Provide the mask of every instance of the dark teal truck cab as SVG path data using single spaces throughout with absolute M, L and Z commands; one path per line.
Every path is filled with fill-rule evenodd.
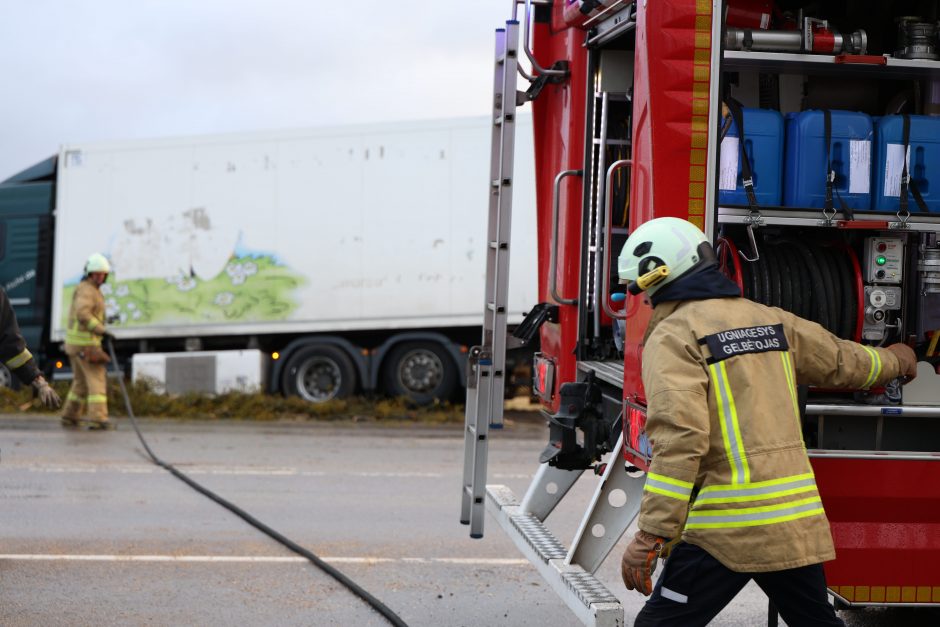
M 34 354 L 41 369 L 49 378 L 59 352 L 58 347 L 49 345 L 50 304 L 56 174 L 56 157 L 52 157 L 5 180 L 0 183 L 0 284 L 6 292 L 14 308 L 20 328 L 30 350 Z M 11 377 L 4 367 L 0 372 L 0 384 L 11 385 Z

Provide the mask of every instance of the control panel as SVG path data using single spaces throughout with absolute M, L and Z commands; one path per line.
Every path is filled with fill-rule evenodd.
M 902 299 L 900 287 L 888 286 L 865 286 L 864 297 L 864 318 L 862 334 L 862 339 L 878 341 L 884 338 L 888 324 L 889 312 L 900 311 Z
M 865 264 L 865 280 L 869 283 L 892 284 L 901 284 L 903 276 L 903 260 L 904 244 L 902 238 L 880 237 L 870 237 L 866 241 L 864 260 Z

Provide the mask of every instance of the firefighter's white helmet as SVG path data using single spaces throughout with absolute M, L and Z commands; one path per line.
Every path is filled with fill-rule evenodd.
M 703 264 L 714 262 L 714 254 L 706 236 L 700 229 L 688 221 L 673 217 L 664 217 L 654 219 L 642 224 L 632 232 L 625 243 L 618 259 L 618 270 L 621 283 L 629 283 L 632 294 L 646 291 L 651 294 Z
M 84 270 L 86 275 L 92 273 L 97 272 L 110 273 L 111 271 L 110 264 L 106 257 L 99 253 L 95 253 L 90 255 L 86 262 Z

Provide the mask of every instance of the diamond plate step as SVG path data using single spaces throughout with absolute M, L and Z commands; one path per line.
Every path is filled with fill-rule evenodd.
M 624 627 L 624 612 L 620 601 L 596 577 L 579 566 L 566 563 L 567 550 L 543 524 L 532 515 L 522 511 L 518 501 L 510 489 L 501 485 L 487 485 L 486 508 L 529 561 L 533 564 L 542 576 L 582 623 L 590 627 Z

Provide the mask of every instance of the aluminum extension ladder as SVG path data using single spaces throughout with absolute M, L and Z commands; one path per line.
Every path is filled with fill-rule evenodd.
M 474 538 L 482 537 L 485 512 L 485 491 L 489 428 L 502 428 L 507 340 L 507 307 L 516 115 L 517 101 L 525 101 L 524 94 L 517 94 L 519 22 L 514 19 L 506 22 L 506 28 L 496 29 L 495 76 L 492 121 L 490 191 L 488 222 L 484 319 L 481 345 L 470 348 L 465 413 L 465 443 L 461 523 L 470 525 L 470 535 Z

